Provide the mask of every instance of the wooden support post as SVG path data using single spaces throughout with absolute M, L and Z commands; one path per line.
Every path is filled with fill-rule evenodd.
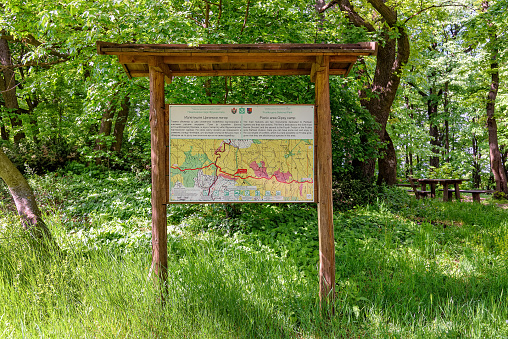
M 154 67 L 149 67 L 150 89 L 150 112 L 151 146 L 152 194 L 152 260 L 151 273 L 155 278 L 159 278 L 159 283 L 164 284 L 167 279 L 167 219 L 166 196 L 167 186 L 165 128 L 164 120 L 165 116 L 164 79 L 165 75 Z
M 318 195 L 318 215 L 320 267 L 319 272 L 319 295 L 322 309 L 328 309 L 333 313 L 333 305 L 335 290 L 335 259 L 333 217 L 332 178 L 332 155 L 331 132 L 331 120 L 329 86 L 329 56 L 317 56 L 315 69 L 315 101 L 317 112 L 317 173 Z

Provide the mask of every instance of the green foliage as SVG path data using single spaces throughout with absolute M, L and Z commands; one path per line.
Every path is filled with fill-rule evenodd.
M 453 168 L 452 164 L 448 163 L 444 163 L 438 168 L 431 166 L 430 166 L 426 177 L 431 178 L 451 178 L 456 179 L 465 178 Z
M 376 199 L 372 204 L 334 215 L 336 262 L 336 283 L 335 316 L 330 319 L 321 319 L 317 296 L 319 251 L 316 207 L 311 204 L 292 204 L 174 205 L 169 207 L 168 248 L 168 294 L 164 294 L 165 306 L 160 307 L 160 292 L 148 277 L 150 264 L 150 213 L 149 182 L 146 175 L 108 171 L 74 162 L 59 172 L 30 178 L 46 221 L 62 250 L 59 254 L 37 252 L 19 226 L 15 211 L 9 206 L 6 188 L 0 187 L 0 275 L 0 329 L 3 337 L 126 337 L 288 338 L 302 336 L 332 338 L 349 336 L 370 337 L 443 337 L 451 334 L 458 337 L 502 337 L 508 334 L 504 324 L 508 310 L 504 290 L 507 283 L 507 211 L 494 204 L 445 203 L 432 199 L 416 200 L 397 187 L 379 187 Z M 118 206 L 129 205 L 129 214 Z
M 499 191 L 495 191 L 497 192 L 494 192 L 492 198 L 496 200 L 505 200 L 507 199 L 507 195 L 503 192 Z
M 353 208 L 357 206 L 364 206 L 373 203 L 377 197 L 377 189 L 376 185 L 364 179 L 354 179 L 351 175 L 340 178 L 340 181 L 334 181 L 332 192 L 333 193 L 334 209 L 340 211 L 345 211 Z
M 379 138 L 376 132 L 378 126 L 372 116 L 365 109 L 360 106 L 359 99 L 356 93 L 351 91 L 349 86 L 356 86 L 357 84 L 349 80 L 338 80 L 331 83 L 331 94 L 332 134 L 332 146 L 333 176 L 335 181 L 348 181 L 354 170 L 353 161 L 366 161 L 377 157 L 380 146 Z M 340 179 L 345 176 L 347 179 Z
M 37 143 L 24 140 L 18 145 L 14 145 L 8 148 L 4 148 L 4 151 L 9 158 L 19 170 L 23 173 L 28 169 L 32 172 L 40 174 L 48 172 L 54 171 L 65 166 L 68 162 L 78 160 L 78 154 L 75 146 L 66 142 L 64 139 L 58 139 L 56 140 L 39 141 Z

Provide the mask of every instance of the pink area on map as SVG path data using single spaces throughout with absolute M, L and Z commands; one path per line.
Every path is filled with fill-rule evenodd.
M 278 170 L 276 172 L 275 170 L 274 176 L 276 177 L 277 181 L 282 182 L 287 182 L 288 179 L 292 176 L 290 172 L 283 173 Z
M 261 161 L 261 163 L 262 167 L 258 167 L 260 166 L 254 161 L 250 163 L 249 167 L 255 172 L 255 176 L 259 178 L 269 178 L 265 165 L 264 161 Z
M 300 184 L 299 188 L 300 192 L 300 196 L 303 196 L 303 184 Z
M 235 182 L 238 178 L 235 177 L 227 174 L 221 173 L 217 176 L 219 176 L 229 180 L 235 180 Z

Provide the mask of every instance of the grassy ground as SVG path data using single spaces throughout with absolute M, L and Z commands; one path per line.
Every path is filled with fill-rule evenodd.
M 161 306 L 161 292 L 149 277 L 150 258 L 150 185 L 146 177 L 123 173 L 91 171 L 78 174 L 60 172 L 30 178 L 45 217 L 62 250 L 57 254 L 38 251 L 19 227 L 5 188 L 0 189 L 0 338 L 383 338 L 508 338 L 508 211 L 494 204 L 444 203 L 434 200 L 415 201 L 402 190 L 384 190 L 376 204 L 335 215 L 336 261 L 336 283 L 335 316 L 329 319 L 320 315 L 317 296 L 318 239 L 315 205 L 177 205 L 169 209 L 168 251 L 169 259 L 167 293 L 163 293 L 165 307 Z

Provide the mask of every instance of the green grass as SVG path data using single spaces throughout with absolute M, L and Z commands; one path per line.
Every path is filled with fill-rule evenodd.
M 167 292 L 161 291 L 149 275 L 151 257 L 150 236 L 150 184 L 146 179 L 125 173 L 95 172 L 78 174 L 62 173 L 30 178 L 45 217 L 62 250 L 57 254 L 38 251 L 19 226 L 4 186 L 0 190 L 0 338 L 409 338 L 508 338 L 508 211 L 494 205 L 410 199 L 404 190 L 384 189 L 375 204 L 335 215 L 336 263 L 335 317 L 323 318 L 319 310 L 317 273 L 318 245 L 316 210 L 313 204 L 176 205 L 169 208 L 168 249 L 169 254 Z

